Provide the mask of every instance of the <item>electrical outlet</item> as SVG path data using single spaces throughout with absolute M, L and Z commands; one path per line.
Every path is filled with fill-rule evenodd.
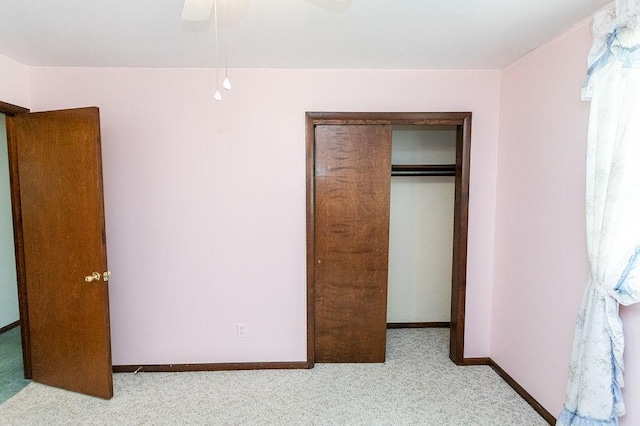
M 247 324 L 243 323 L 237 323 L 237 338 L 246 338 L 248 333 L 248 329 Z

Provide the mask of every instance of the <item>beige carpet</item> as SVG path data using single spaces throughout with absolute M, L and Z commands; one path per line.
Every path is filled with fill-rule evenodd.
M 547 425 L 545 421 L 488 366 L 457 367 L 447 357 L 448 329 L 389 330 L 386 364 L 319 364 L 312 370 L 280 370 L 223 372 L 114 374 L 115 396 L 111 401 L 105 401 L 51 388 L 33 383 L 0 406 L 0 425 L 439 425 L 519 425 Z

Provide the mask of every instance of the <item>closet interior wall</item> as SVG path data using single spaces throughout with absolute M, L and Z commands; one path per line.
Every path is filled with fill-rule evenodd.
M 455 172 L 449 168 L 456 163 L 456 126 L 407 126 L 394 126 L 392 133 L 392 163 L 396 172 L 392 173 L 390 219 L 388 298 L 387 321 L 390 326 L 405 325 L 447 325 L 451 319 L 451 293 L 455 186 Z M 419 170 L 423 165 L 425 169 L 434 166 L 431 170 Z

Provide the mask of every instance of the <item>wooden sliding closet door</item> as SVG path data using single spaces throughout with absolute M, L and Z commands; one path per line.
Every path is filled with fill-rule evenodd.
M 391 159 L 391 125 L 317 125 L 315 129 L 315 336 L 315 362 L 385 362 L 386 332 L 389 223 Z

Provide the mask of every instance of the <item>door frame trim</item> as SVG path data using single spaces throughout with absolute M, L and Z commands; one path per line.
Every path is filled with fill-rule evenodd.
M 22 221 L 22 217 L 17 152 L 15 145 L 10 135 L 11 117 L 16 114 L 23 113 L 31 113 L 29 109 L 0 101 L 0 112 L 6 114 L 6 131 L 8 152 L 10 183 L 14 238 L 16 265 L 17 283 L 18 297 L 23 359 L 24 375 L 27 380 L 32 378 L 31 346 L 29 324 L 24 248 Z
M 306 153 L 306 201 L 307 221 L 306 225 L 307 275 L 307 367 L 312 368 L 315 362 L 315 204 L 315 125 L 449 125 L 456 126 L 456 163 L 455 186 L 452 289 L 451 296 L 451 326 L 449 356 L 452 361 L 459 365 L 464 364 L 464 342 L 465 320 L 468 224 L 468 209 L 470 174 L 471 112 L 305 112 Z

